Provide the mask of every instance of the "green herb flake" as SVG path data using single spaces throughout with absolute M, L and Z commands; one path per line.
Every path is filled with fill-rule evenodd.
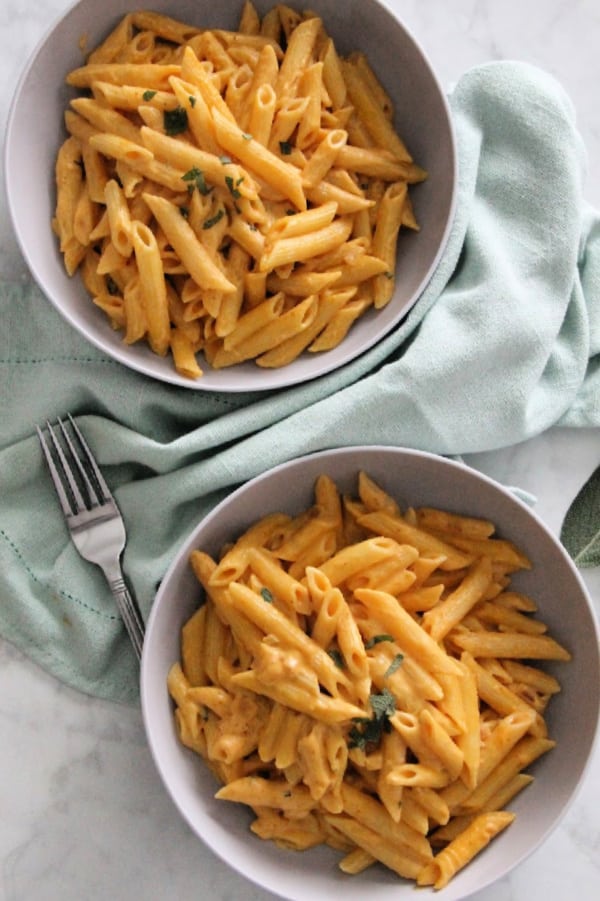
M 290 155 L 293 149 L 291 143 L 284 141 L 280 141 L 279 144 L 280 152 L 284 155 Z
M 355 748 L 362 750 L 366 750 L 368 744 L 378 744 L 381 738 L 382 730 L 378 722 L 374 719 L 365 718 L 361 719 L 354 720 L 358 724 L 352 728 L 349 733 L 349 740 L 348 745 L 350 749 Z
M 225 155 L 220 155 L 219 159 L 222 165 L 227 165 L 232 163 L 232 160 L 229 156 Z
M 395 699 L 393 695 L 387 688 L 380 693 L 370 695 L 370 705 L 374 715 L 370 718 L 363 717 L 352 719 L 355 724 L 350 730 L 348 744 L 350 748 L 358 748 L 363 750 L 369 745 L 378 745 L 384 732 L 388 733 L 391 729 L 391 724 L 389 720 L 396 710 Z
M 185 206 L 180 206 L 179 208 L 180 213 L 186 220 L 189 216 L 189 208 Z
M 387 669 L 384 674 L 384 678 L 387 678 L 397 671 L 401 664 L 404 658 L 400 653 L 395 656 Z
M 345 669 L 345 663 L 342 655 L 340 651 L 336 649 L 332 649 L 327 652 L 335 664 L 339 669 Z
M 225 176 L 225 181 L 228 189 L 231 195 L 234 199 L 238 199 L 242 196 L 235 184 L 233 177 L 229 176 Z
M 186 110 L 180 106 L 178 106 L 172 110 L 165 110 L 163 114 L 164 129 L 167 135 L 172 136 L 183 133 L 188 128 L 188 119 Z
M 271 592 L 267 587 L 263 587 L 260 592 L 261 596 L 266 603 L 272 604 L 274 600 L 273 596 Z
M 391 280 L 395 277 L 394 276 L 393 272 L 387 271 L 383 273 L 384 277 L 390 280 Z
M 192 95 L 189 95 L 188 98 L 189 102 L 191 107 L 194 108 L 196 104 L 196 97 Z
M 154 96 L 156 95 L 157 91 L 153 90 L 145 90 L 142 95 L 142 99 L 146 102 L 148 102 L 153 99 Z
M 364 644 L 365 649 L 369 649 L 382 642 L 394 641 L 393 635 L 385 634 L 380 634 L 374 636 L 366 641 Z
M 248 141 L 252 140 L 252 135 L 249 133 L 242 133 L 242 136 L 244 140 Z
M 203 224 L 203 229 L 209 229 L 213 227 L 222 219 L 225 214 L 223 209 L 219 209 L 217 213 L 212 217 L 208 218 Z
M 191 194 L 195 187 L 204 196 L 208 195 L 214 188 L 207 185 L 203 171 L 196 167 L 193 167 L 182 176 L 182 179 L 188 183 L 188 190 Z
M 370 695 L 370 704 L 375 716 L 379 719 L 387 718 L 393 715 L 396 709 L 396 705 L 394 695 L 387 689 L 383 689 L 382 693 Z

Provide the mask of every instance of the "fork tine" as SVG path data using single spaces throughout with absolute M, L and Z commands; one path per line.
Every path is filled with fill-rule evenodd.
M 36 424 L 36 429 L 41 446 L 51 474 L 52 478 L 64 515 L 66 516 L 77 513 L 78 511 L 75 505 L 69 497 L 65 489 L 62 477 L 56 465 L 46 439 L 40 427 Z M 57 443 L 52 435 L 54 446 Z
M 66 516 L 77 512 L 76 508 L 65 490 L 62 477 L 52 455 L 49 445 L 40 427 L 36 424 L 36 429 L 41 446 L 43 452 L 52 477 L 53 482 L 64 514 Z
M 75 464 L 78 474 L 87 494 L 88 502 L 84 501 L 86 509 L 97 504 L 103 504 L 104 498 L 102 492 L 89 476 L 83 463 L 88 461 L 87 457 L 90 455 L 89 449 L 84 449 L 86 452 L 86 460 L 82 462 L 81 455 L 70 436 L 62 420 L 58 417 L 57 422 L 73 463 Z
M 79 442 L 81 447 L 85 454 L 86 460 L 90 467 L 98 484 L 101 494 L 100 501 L 105 500 L 110 500 L 112 496 L 109 488 L 83 435 L 69 412 L 68 415 L 68 420 Z
M 46 423 L 49 435 L 61 466 L 63 474 L 67 482 L 75 504 L 74 513 L 81 512 L 87 509 L 88 505 L 73 474 L 73 470 L 51 424 L 48 420 Z M 66 440 L 67 446 L 77 463 L 77 457 L 66 433 L 62 422 L 59 417 L 57 421 L 62 433 Z M 84 481 L 87 481 L 84 476 Z

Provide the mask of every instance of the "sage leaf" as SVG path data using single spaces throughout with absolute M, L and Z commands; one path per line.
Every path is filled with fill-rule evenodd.
M 561 541 L 575 563 L 580 568 L 592 568 L 600 565 L 600 465 L 582 487 L 573 501 L 567 512 L 562 525 L 560 536 Z

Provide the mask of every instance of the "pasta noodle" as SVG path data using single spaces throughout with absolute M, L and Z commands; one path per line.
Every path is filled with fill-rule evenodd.
M 405 509 L 363 471 L 357 479 L 357 497 L 341 496 L 335 482 L 323 473 L 314 484 L 314 506 L 294 516 L 275 512 L 257 521 L 214 559 L 201 550 L 192 551 L 190 562 L 204 590 L 206 599 L 182 628 L 180 662 L 174 662 L 168 681 L 179 739 L 207 760 L 222 786 L 215 797 L 249 806 L 256 816 L 250 828 L 259 837 L 300 850 L 325 842 L 342 851 L 341 870 L 355 874 L 378 862 L 405 878 L 440 889 L 516 817 L 505 806 L 535 778 L 526 769 L 555 746 L 542 714 L 561 684 L 537 664 L 538 659 L 569 661 L 570 654 L 535 616 L 535 602 L 505 587 L 498 610 L 511 617 L 489 616 L 488 592 L 494 557 L 507 557 L 507 543 L 490 522 L 430 508 Z M 531 568 L 531 560 L 511 545 L 510 567 Z M 426 604 L 415 604 L 416 593 L 433 588 L 436 593 Z M 469 556 L 462 551 L 465 537 L 472 543 Z
M 201 29 L 157 12 L 142 10 L 128 14 L 65 80 L 79 92 L 65 112 L 66 139 L 56 156 L 56 211 L 52 223 L 70 277 L 85 265 L 84 286 L 128 343 L 146 341 L 159 355 L 169 354 L 178 373 L 192 380 L 202 377 L 201 355 L 211 368 L 230 367 L 250 359 L 263 369 L 287 366 L 302 353 L 323 353 L 337 346 L 366 311 L 380 309 L 392 299 L 396 277 L 396 247 L 401 228 L 418 229 L 408 191 L 428 174 L 414 161 L 394 128 L 390 97 L 361 52 L 342 59 L 319 16 L 277 5 L 261 19 L 251 1 L 241 3 L 237 31 Z M 266 302 L 281 296 L 283 313 L 274 320 L 267 341 L 252 341 L 246 330 L 257 299 Z M 154 254 L 153 296 L 148 298 L 147 266 L 143 273 L 133 246 L 142 226 L 152 234 L 159 254 Z M 161 292 L 178 297 L 167 305 L 158 336 L 156 293 L 162 278 Z M 124 298 L 125 282 L 137 284 L 135 302 Z

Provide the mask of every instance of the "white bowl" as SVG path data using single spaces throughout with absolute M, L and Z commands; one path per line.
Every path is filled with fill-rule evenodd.
M 535 849 L 556 826 L 583 779 L 597 728 L 600 698 L 600 665 L 597 627 L 584 584 L 566 552 L 532 510 L 498 484 L 463 465 L 423 452 L 382 447 L 356 447 L 321 452 L 283 464 L 239 488 L 200 522 L 176 556 L 161 585 L 149 620 L 141 671 L 142 706 L 147 736 L 159 773 L 172 798 L 191 828 L 216 854 L 247 878 L 284 898 L 300 901 L 334 897 L 341 890 L 345 898 L 399 901 L 416 897 L 414 885 L 377 866 L 350 878 L 337 869 L 338 853 L 322 848 L 301 853 L 281 850 L 249 832 L 250 815 L 240 806 L 215 800 L 216 782 L 201 759 L 180 745 L 174 729 L 173 708 L 166 689 L 167 671 L 179 657 L 180 628 L 200 602 L 201 592 L 188 564 L 189 551 L 197 547 L 213 553 L 263 515 L 271 511 L 298 512 L 311 504 L 316 476 L 327 472 L 344 491 L 355 491 L 357 471 L 363 469 L 404 505 L 430 505 L 493 520 L 499 536 L 511 539 L 533 560 L 533 570 L 516 574 L 512 585 L 537 599 L 540 617 L 548 624 L 551 634 L 572 651 L 573 661 L 547 667 L 559 677 L 563 690 L 552 699 L 547 715 L 549 732 L 558 745 L 531 768 L 535 781 L 508 806 L 517 814 L 516 820 L 441 891 L 419 888 L 418 898 L 462 899 L 502 877 Z
M 170 359 L 157 357 L 141 344 L 128 347 L 110 325 L 106 315 L 92 304 L 78 276 L 67 277 L 50 224 L 55 205 L 54 164 L 57 151 L 64 138 L 63 115 L 73 91 L 64 85 L 66 73 L 83 62 L 79 42 L 85 34 L 88 47 L 94 47 L 132 6 L 128 0 L 80 0 L 53 26 L 31 58 L 18 85 L 9 115 L 5 148 L 5 170 L 9 208 L 19 244 L 36 282 L 63 317 L 93 344 L 123 364 L 152 377 L 188 388 L 229 392 L 274 389 L 308 380 L 344 365 L 375 344 L 401 320 L 422 293 L 443 253 L 453 217 L 456 194 L 456 156 L 452 125 L 446 99 L 426 57 L 404 26 L 377 0 L 317 0 L 309 6 L 321 16 L 342 54 L 358 49 L 365 52 L 396 104 L 396 125 L 418 163 L 429 171 L 429 178 L 412 192 L 416 214 L 422 230 L 417 234 L 405 230 L 398 244 L 400 274 L 393 299 L 384 310 L 365 314 L 338 348 L 322 354 L 307 354 L 280 370 L 264 370 L 249 362 L 217 372 L 206 367 L 204 376 L 194 382 L 177 374 Z M 242 3 L 205 0 L 161 0 L 150 7 L 188 22 L 208 27 L 236 28 Z M 272 0 L 257 0 L 256 7 L 262 14 L 274 5 Z M 291 5 L 305 8 L 305 4 L 292 0 Z

